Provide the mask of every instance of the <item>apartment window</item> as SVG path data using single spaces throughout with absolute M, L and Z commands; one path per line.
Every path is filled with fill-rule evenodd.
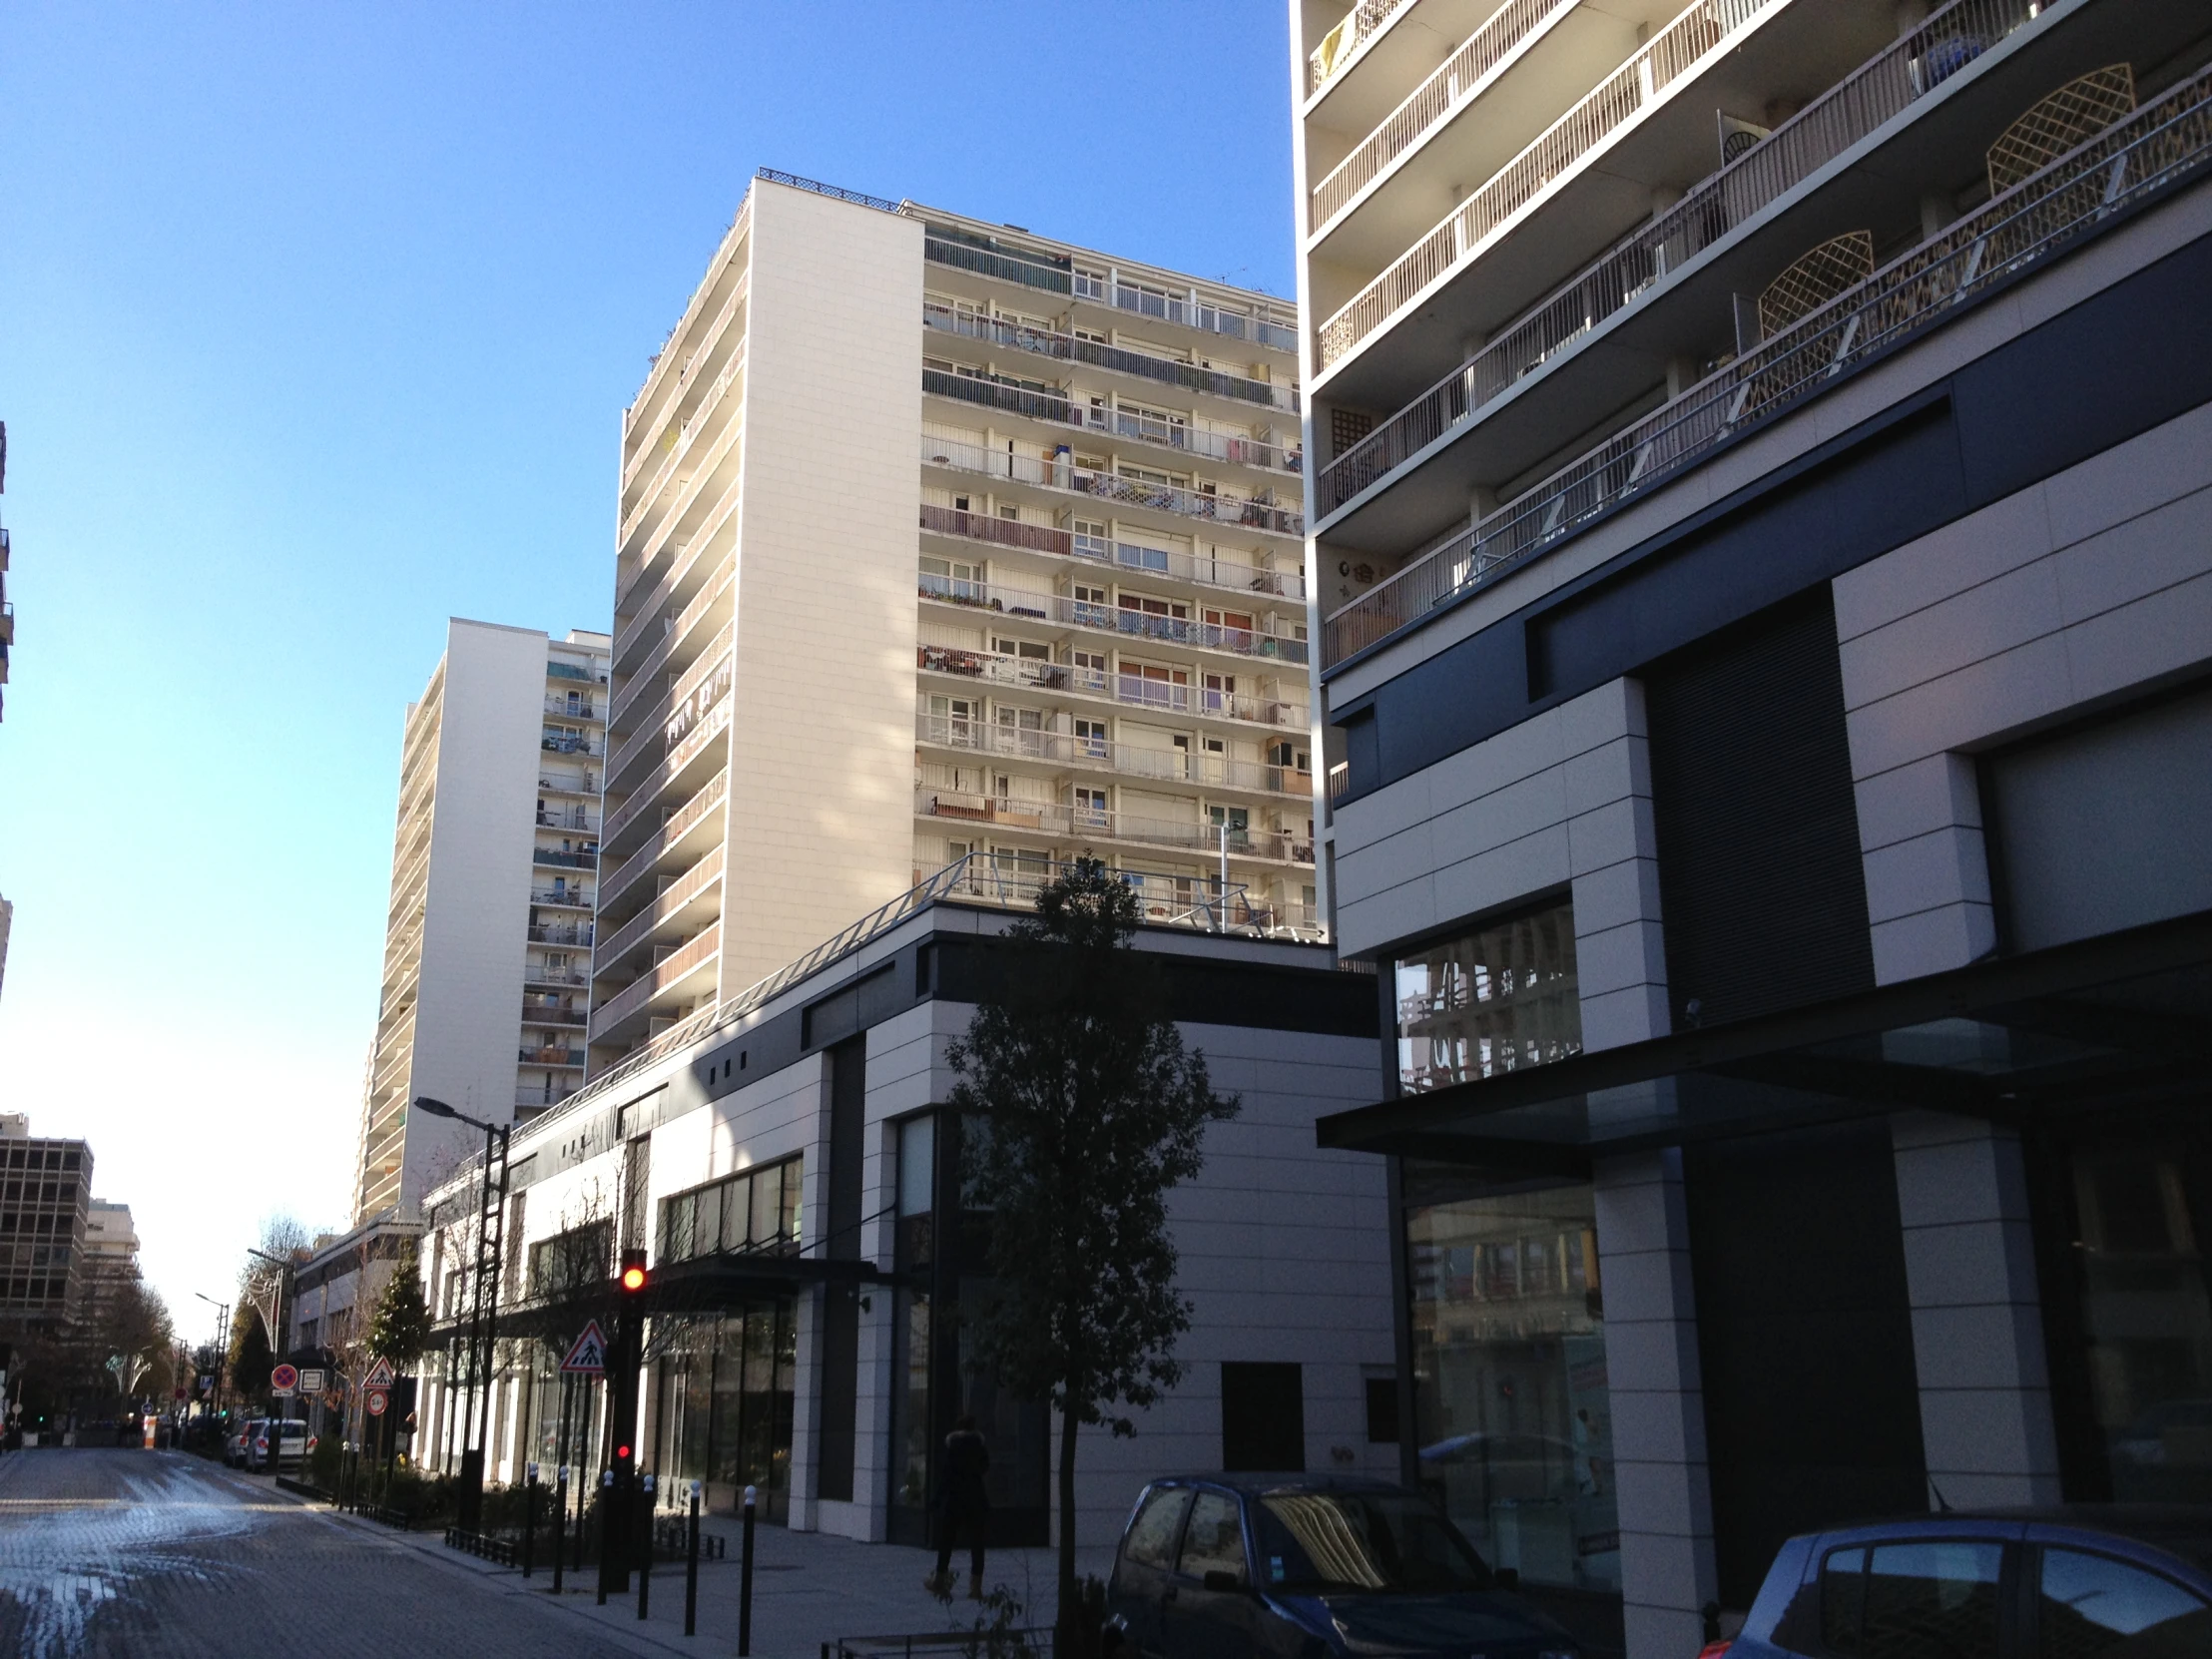
M 1078 827 L 1103 830 L 1107 827 L 1109 820 L 1108 792 L 1101 788 L 1076 787 L 1072 793 L 1072 806 L 1074 822 Z
M 1103 627 L 1109 623 L 1108 590 L 1104 587 L 1077 583 L 1070 586 L 1070 595 L 1074 605 L 1074 621 L 1081 625 Z
M 1110 558 L 1110 539 L 1108 526 L 1103 522 L 1079 518 L 1071 520 L 1072 550 L 1076 556 L 1104 561 Z
M 712 1182 L 663 1201 L 659 1258 L 673 1262 L 725 1252 L 792 1254 L 800 1247 L 803 1158 L 795 1157 Z
M 1049 662 L 1050 658 L 1050 647 L 1039 642 L 1000 637 L 993 640 L 993 649 L 999 654 L 1025 660 Z
M 923 590 L 936 595 L 961 600 L 981 600 L 984 568 L 976 563 L 923 556 L 919 562 Z
M 1205 607 L 1202 611 L 1202 619 L 1212 637 L 1241 650 L 1251 650 L 1257 620 L 1254 614 Z
M 575 1227 L 530 1246 L 528 1272 L 529 1294 L 533 1297 L 552 1297 L 603 1285 L 614 1275 L 612 1222 L 601 1220 Z M 462 1275 L 455 1270 L 448 1282 L 457 1292 Z
M 1249 810 L 1242 808 L 1215 806 L 1208 808 L 1208 820 L 1213 829 L 1217 846 L 1225 837 L 1227 846 L 1233 849 L 1247 848 L 1250 843 L 1250 829 Z
M 1397 958 L 1394 965 L 1399 1082 L 1406 1092 L 1417 1092 L 1560 1059 L 1582 1051 L 1571 903 L 1556 903 L 1507 920 L 1487 924 Z
M 1070 652 L 1069 663 L 1076 688 L 1101 692 L 1106 688 L 1108 677 L 1108 663 L 1106 653 L 1077 649 Z
M 1080 755 L 1102 759 L 1109 754 L 1106 721 L 1077 717 L 1073 722 L 1073 732 L 1076 752 Z
M 966 746 L 973 744 L 977 705 L 972 699 L 933 695 L 928 698 L 927 734 L 930 741 Z
M 1186 669 L 1124 660 L 1118 677 L 1117 696 L 1122 701 L 1159 709 L 1186 711 L 1190 703 L 1189 673 Z
M 1235 676 L 1208 672 L 1203 677 L 1203 706 L 1208 713 L 1234 714 L 1237 685 Z
M 1116 462 L 1116 475 L 1124 478 L 1168 488 L 1186 488 L 1189 481 L 1185 476 L 1150 467 L 1135 464 L 1124 459 Z
M 1164 575 L 1168 574 L 1171 564 L 1171 555 L 1167 550 L 1124 542 L 1116 548 L 1116 561 L 1124 567 Z
M 1110 278 L 1107 273 L 1099 270 L 1078 266 L 1073 269 L 1072 280 L 1074 293 L 1079 297 L 1097 300 L 1107 299 Z M 1091 338 L 1103 338 L 1093 334 Z

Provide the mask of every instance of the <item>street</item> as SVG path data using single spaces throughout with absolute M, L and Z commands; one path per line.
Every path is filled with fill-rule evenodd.
M 602 1638 L 567 1612 L 524 1597 L 513 1574 L 486 1578 L 364 1522 L 337 1517 L 193 1456 L 132 1450 L 70 1449 L 20 1452 L 0 1458 L 0 1652 L 28 1659 L 245 1659 L 311 1652 L 325 1659 L 434 1659 L 438 1656 L 560 1655 L 613 1659 L 639 1649 Z

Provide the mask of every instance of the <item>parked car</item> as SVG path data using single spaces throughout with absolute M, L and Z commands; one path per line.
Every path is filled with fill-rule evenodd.
M 269 1419 L 257 1419 L 251 1426 L 251 1433 L 246 1442 L 246 1469 L 257 1470 L 271 1467 L 271 1430 L 273 1426 L 279 1430 L 274 1466 L 277 1469 L 298 1466 L 304 1454 L 307 1431 L 305 1421 L 298 1419 L 285 1419 L 274 1424 Z
M 1782 1546 L 1738 1636 L 1705 1648 L 1708 1659 L 2202 1659 L 2212 1652 L 2212 1506 L 2131 1504 L 1939 1513 L 1792 1538 Z
M 1301 1659 L 1322 1655 L 1484 1655 L 1486 1659 L 1580 1659 L 1572 1637 L 1517 1594 L 1513 1573 L 1490 1569 L 1441 1511 L 1419 1494 L 1379 1480 L 1198 1474 L 1154 1481 L 1141 1493 L 1125 1528 L 1107 1593 L 1106 1650 L 1122 1659 Z
M 245 1467 L 247 1439 L 260 1426 L 262 1419 L 242 1420 L 232 1428 L 224 1443 L 223 1459 L 227 1466 Z

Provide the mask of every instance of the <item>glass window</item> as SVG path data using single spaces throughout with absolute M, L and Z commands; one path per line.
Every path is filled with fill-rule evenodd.
M 1246 1559 L 1238 1501 L 1224 1493 L 1201 1490 L 1194 1499 L 1179 1562 L 1179 1572 L 1195 1579 L 1212 1570 L 1234 1573 L 1240 1581 L 1246 1579 Z
M 934 1117 L 926 1113 L 898 1125 L 897 1207 L 900 1217 L 926 1214 L 933 1209 Z
M 780 1172 L 773 1169 L 756 1171 L 750 1181 L 750 1220 L 748 1234 L 749 1247 L 756 1249 L 772 1248 L 777 1238 L 781 1192 Z
M 2038 1621 L 2043 1659 L 2152 1659 L 2157 1656 L 2212 1652 L 2212 1611 L 2202 1599 L 2164 1577 L 2108 1557 L 2068 1549 L 2046 1548 L 2042 1554 L 2038 1602 Z
M 1998 1586 L 2003 1547 L 1998 1543 L 1950 1539 L 1932 1539 L 1873 1546 L 1869 1553 L 1860 1644 L 1855 1651 L 1865 1659 L 1997 1659 Z
M 1137 1563 L 1164 1569 L 1171 1564 L 1179 1529 L 1191 1494 L 1188 1488 L 1158 1488 L 1147 1495 L 1123 1543 L 1123 1558 Z
M 1471 931 L 1396 960 L 1394 965 L 1399 1079 L 1402 1088 L 1413 1093 L 1579 1054 L 1581 1033 L 1571 904 L 1564 903 Z
M 1451 1524 L 1421 1500 L 1390 1493 L 1311 1492 L 1268 1495 L 1256 1507 L 1256 1536 L 1263 1581 L 1299 1594 L 1354 1590 L 1402 1590 L 1421 1593 L 1485 1590 L 1491 1586 L 1491 1574 Z
M 1858 1654 L 1864 1615 L 1864 1575 L 1866 1551 L 1863 1546 L 1831 1551 L 1824 1559 L 1821 1574 L 1820 1599 L 1821 1632 L 1824 1645 L 1842 1654 Z
M 1581 1185 L 1487 1195 L 1461 1172 L 1408 1160 L 1404 1167 L 1416 1442 L 1420 1485 L 1492 1565 L 1515 1568 L 1528 1581 L 1612 1591 L 1620 1587 L 1620 1566 L 1603 1308 L 1591 1188 Z

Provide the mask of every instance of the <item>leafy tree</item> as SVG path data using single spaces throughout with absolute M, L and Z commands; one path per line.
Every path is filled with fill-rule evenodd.
M 368 1331 L 367 1348 L 372 1355 L 389 1360 L 396 1370 L 406 1370 L 428 1347 L 433 1322 L 423 1294 L 418 1247 L 411 1239 L 402 1248 L 393 1272 L 375 1306 Z
M 1087 858 L 1039 891 L 1036 912 L 1013 923 L 1003 995 L 983 1003 L 948 1056 L 960 1079 L 947 1104 L 968 1118 L 963 1170 L 975 1205 L 990 1209 L 991 1292 L 963 1314 L 976 1360 L 1019 1395 L 1047 1400 L 1060 1417 L 1057 1652 L 1083 1652 L 1075 1567 L 1075 1462 L 1078 1425 L 1102 1425 L 1118 1436 L 1136 1432 L 1130 1411 L 1149 1408 L 1184 1373 L 1172 1347 L 1190 1323 L 1191 1307 L 1175 1290 L 1177 1253 L 1168 1228 L 1167 1194 L 1200 1171 L 1206 1126 L 1235 1116 L 1239 1102 L 1213 1093 L 1202 1053 L 1185 1051 L 1178 1029 L 1165 1018 L 1157 967 L 1129 946 L 1140 917 L 1135 894 L 1097 860 Z
M 268 1388 L 276 1362 L 263 1316 L 250 1306 L 242 1303 L 235 1312 L 227 1366 L 229 1386 L 242 1398 L 263 1394 Z

